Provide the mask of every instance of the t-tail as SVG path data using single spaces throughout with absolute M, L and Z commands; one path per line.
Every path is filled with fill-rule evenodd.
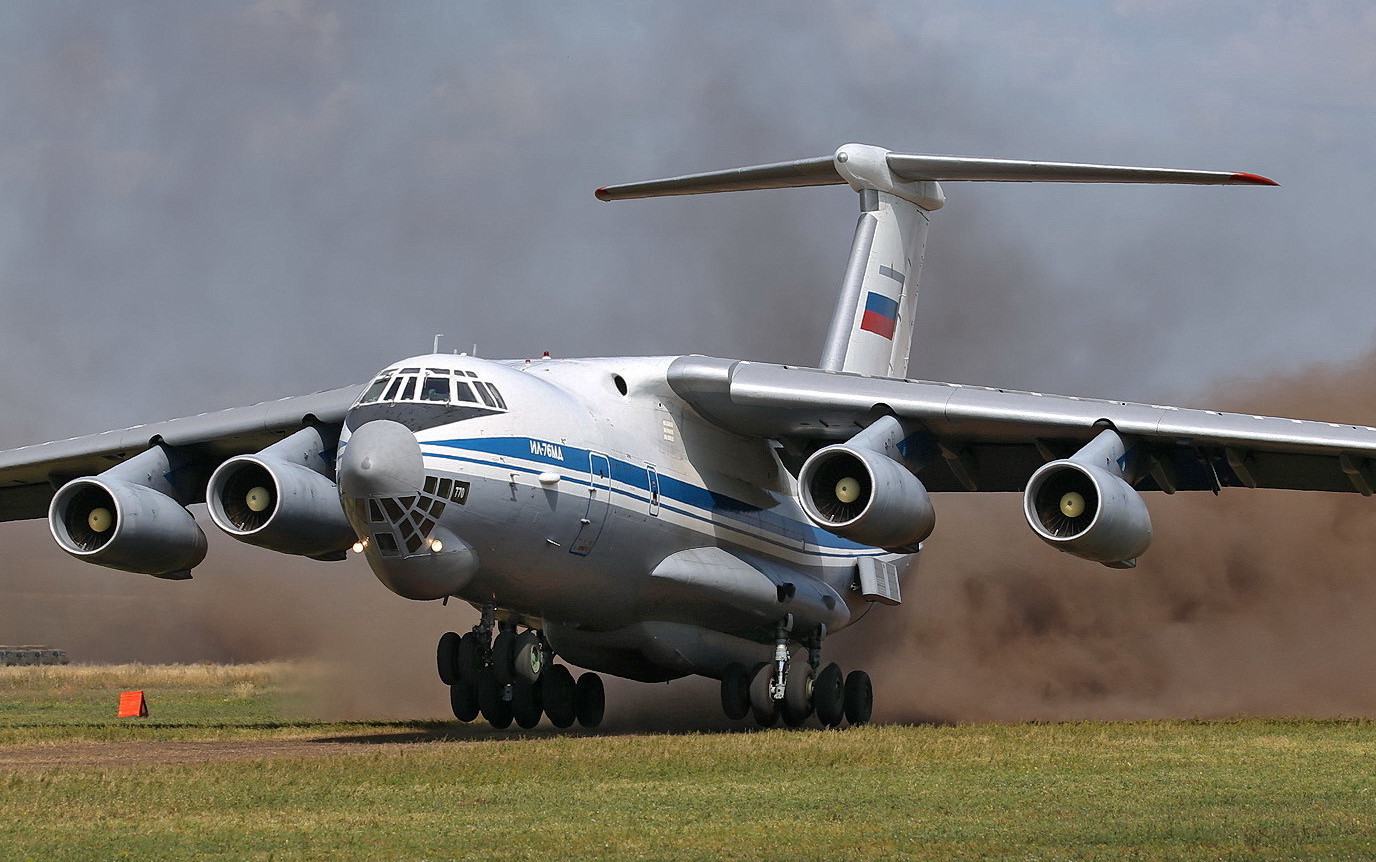
M 810 186 L 848 184 L 859 193 L 861 211 L 841 289 L 819 365 L 821 369 L 888 377 L 907 377 L 916 299 L 930 215 L 945 203 L 940 182 L 971 181 L 1006 182 L 1085 182 L 1278 185 L 1273 181 L 1255 174 L 1064 163 L 1005 160 L 894 153 L 879 147 L 853 143 L 841 146 L 834 155 L 599 188 L 597 198 L 607 201 L 647 197 Z

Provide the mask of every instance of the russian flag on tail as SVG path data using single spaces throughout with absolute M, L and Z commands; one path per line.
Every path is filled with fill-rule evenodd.
M 862 330 L 869 331 L 891 340 L 894 334 L 897 322 L 898 308 L 898 302 L 882 294 L 871 291 L 867 293 L 866 304 L 860 326 Z

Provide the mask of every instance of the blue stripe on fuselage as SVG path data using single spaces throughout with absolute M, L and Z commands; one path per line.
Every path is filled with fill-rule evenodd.
M 832 550 L 866 550 L 878 555 L 883 551 L 838 537 L 813 525 L 670 476 L 659 473 L 659 493 L 661 504 L 672 501 L 756 528 L 788 542 L 805 543 Z M 562 467 L 584 477 L 589 476 L 590 450 L 522 437 L 506 437 L 423 441 L 424 446 L 488 454 L 541 465 Z M 612 481 L 646 492 L 646 497 L 626 495 L 648 504 L 649 475 L 645 466 L 609 457 Z M 496 467 L 512 466 L 442 453 L 430 452 L 441 457 L 469 460 Z M 671 507 L 674 511 L 709 522 L 711 518 L 703 518 L 683 509 Z M 588 480 L 575 475 L 564 477 L 579 484 L 588 485 Z M 541 470 L 522 468 L 522 472 L 537 473 Z

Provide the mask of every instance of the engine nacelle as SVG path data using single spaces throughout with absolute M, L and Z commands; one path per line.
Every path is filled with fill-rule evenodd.
M 799 475 L 801 503 L 809 519 L 818 526 L 846 539 L 900 553 L 915 552 L 918 544 L 930 535 L 935 525 L 935 514 L 929 494 L 918 478 L 899 463 L 874 450 L 841 444 L 824 447 L 806 460 Z
M 1151 522 L 1145 501 L 1125 480 L 1099 467 L 1074 460 L 1060 460 L 1045 464 L 1032 475 L 1024 496 L 1024 512 L 1028 522 L 1037 535 L 1053 547 L 1085 559 L 1113 565 L 1134 560 L 1148 548 L 1152 535 Z
M 206 537 L 189 512 L 174 499 L 150 487 L 105 475 L 74 480 L 63 486 L 54 497 L 49 507 L 49 525 L 53 536 L 64 550 L 81 560 L 111 568 L 172 579 L 188 578 L 192 568 L 203 560 L 207 551 Z
M 266 451 L 255 455 L 244 455 L 227 460 L 214 472 L 207 486 L 206 499 L 212 520 L 220 529 L 240 541 L 284 553 L 313 557 L 336 557 L 357 540 L 341 506 L 336 483 L 307 466 L 268 456 Z

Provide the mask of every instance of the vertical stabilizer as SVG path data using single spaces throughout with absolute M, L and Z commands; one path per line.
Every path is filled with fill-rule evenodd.
M 1204 184 L 1276 185 L 1273 181 L 1255 174 L 1071 163 L 1010 160 L 895 153 L 879 147 L 853 143 L 842 146 L 832 155 L 598 188 L 597 198 L 610 201 L 667 195 L 698 194 L 763 189 L 848 184 L 860 194 L 861 210 L 841 291 L 821 359 L 821 369 L 893 377 L 907 377 L 918 284 L 924 256 L 929 213 L 942 207 L 945 199 L 938 181 Z
M 833 159 L 839 174 L 859 192 L 862 211 L 840 295 L 819 366 L 823 369 L 902 378 L 907 372 L 914 316 L 928 227 L 928 213 L 940 208 L 945 201 L 938 183 L 931 181 L 903 181 L 889 169 L 887 149 L 851 143 L 838 149 Z

